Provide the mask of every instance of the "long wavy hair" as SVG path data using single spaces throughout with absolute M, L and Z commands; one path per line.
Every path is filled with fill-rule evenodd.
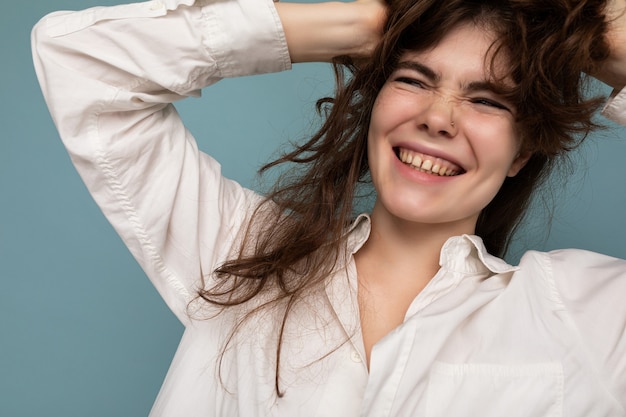
M 211 304 L 226 308 L 244 304 L 253 299 L 268 298 L 240 319 L 244 321 L 260 309 L 270 306 L 281 306 L 282 322 L 279 327 L 276 356 L 276 389 L 279 396 L 278 375 L 285 322 L 296 303 L 321 286 L 345 254 L 346 229 L 355 216 L 355 206 L 371 187 L 367 157 L 367 136 L 373 104 L 380 90 L 405 52 L 426 50 L 435 46 L 452 29 L 469 22 L 495 33 L 490 65 L 503 53 L 509 66 L 505 76 L 514 81 L 515 87 L 505 94 L 517 109 L 516 122 L 524 150 L 533 155 L 517 176 L 506 179 L 496 196 L 481 212 L 475 229 L 490 252 L 499 256 L 503 255 L 530 202 L 533 192 L 546 177 L 558 156 L 576 147 L 596 126 L 592 118 L 603 99 L 587 97 L 587 74 L 593 73 L 609 55 L 606 38 L 605 0 L 585 0 L 574 2 L 567 0 L 391 0 L 381 42 L 368 60 L 356 66 L 341 57 L 336 61 L 336 89 L 334 97 L 318 100 L 318 110 L 324 118 L 323 124 L 310 140 L 263 167 L 262 171 L 287 162 L 291 167 L 252 214 L 248 227 L 244 232 L 239 254 L 213 271 L 211 280 L 213 284 L 198 294 Z

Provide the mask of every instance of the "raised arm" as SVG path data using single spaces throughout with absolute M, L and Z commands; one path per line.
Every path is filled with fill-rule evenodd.
M 258 196 L 221 176 L 219 164 L 198 150 L 194 139 L 184 126 L 171 103 L 186 97 L 198 95 L 200 90 L 224 77 L 233 77 L 288 69 L 292 60 L 330 60 L 332 56 L 347 53 L 364 54 L 370 46 L 364 47 L 361 21 L 352 11 L 365 9 L 365 5 L 285 5 L 279 16 L 272 0 L 229 0 L 214 2 L 187 0 L 167 0 L 90 9 L 78 12 L 57 12 L 43 18 L 33 30 L 33 53 L 37 74 L 53 119 L 76 167 L 95 200 L 171 308 L 183 322 L 187 322 L 186 308 L 202 281 L 231 251 L 238 231 L 245 222 L 248 212 L 259 200 Z M 288 30 L 288 48 L 282 25 Z M 331 18 L 340 8 L 342 15 Z
M 285 31 L 292 62 L 330 62 L 335 56 L 346 55 L 356 58 L 366 57 L 377 44 L 385 17 L 385 7 L 382 1 L 376 0 L 360 0 L 352 3 L 338 2 L 329 2 L 313 4 L 293 3 L 275 3 Z
M 607 34 L 607 40 L 610 46 L 611 54 L 609 58 L 598 72 L 592 75 L 618 91 L 622 90 L 626 85 L 626 0 L 608 0 L 606 8 L 606 16 L 609 23 L 609 30 Z
M 50 112 L 74 164 L 93 197 L 169 306 L 183 322 L 187 321 L 186 308 L 200 284 L 202 275 L 210 271 L 232 244 L 237 225 L 245 217 L 244 208 L 254 200 L 254 195 L 221 177 L 219 164 L 199 151 L 191 134 L 186 130 L 171 102 L 199 94 L 200 89 L 222 78 L 289 69 L 290 63 L 282 29 L 272 2 L 260 0 L 223 1 L 206 7 L 194 6 L 192 0 L 159 1 L 90 9 L 77 12 L 57 12 L 43 18 L 33 30 L 33 48 L 35 67 Z

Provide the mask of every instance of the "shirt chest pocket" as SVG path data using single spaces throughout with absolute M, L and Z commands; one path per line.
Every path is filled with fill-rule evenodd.
M 484 364 L 453 364 L 436 362 L 431 369 L 427 392 L 426 417 L 478 417 L 562 417 L 563 385 L 563 371 L 560 363 L 545 363 L 514 365 Z

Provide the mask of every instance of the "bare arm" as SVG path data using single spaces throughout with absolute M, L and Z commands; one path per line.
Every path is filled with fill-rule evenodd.
M 357 58 L 368 56 L 379 40 L 381 30 L 385 15 L 385 8 L 382 1 L 374 0 L 360 0 L 352 3 L 328 2 L 311 4 L 293 3 L 277 3 L 276 7 L 284 29 L 292 62 L 330 62 L 334 56 L 347 55 Z
M 596 73 L 592 75 L 617 90 L 623 89 L 626 85 L 626 0 L 607 0 L 607 18 L 609 22 L 609 30 L 607 37 L 611 51 L 611 55 L 600 70 Z

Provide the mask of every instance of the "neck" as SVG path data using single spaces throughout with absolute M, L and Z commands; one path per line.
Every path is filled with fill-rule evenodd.
M 430 224 L 410 222 L 391 215 L 377 203 L 372 213 L 372 227 L 370 237 L 361 249 L 356 255 L 358 261 L 371 266 L 377 265 L 386 270 L 385 274 L 378 275 L 380 279 L 389 280 L 389 277 L 397 277 L 398 284 L 402 285 L 404 280 L 412 280 L 418 287 L 422 287 L 435 275 L 439 268 L 439 260 L 441 248 L 450 237 L 466 233 L 470 234 L 474 232 L 475 221 L 468 219 L 457 222 Z
M 475 224 L 471 219 L 453 224 L 424 224 L 408 222 L 390 214 L 381 205 L 376 204 L 372 213 L 372 227 L 369 239 L 355 255 L 359 288 L 358 297 L 362 334 L 366 357 L 368 362 L 373 345 L 397 326 L 402 323 L 408 309 L 415 298 L 424 288 L 439 269 L 439 259 L 442 246 L 449 237 L 460 234 L 473 232 Z

